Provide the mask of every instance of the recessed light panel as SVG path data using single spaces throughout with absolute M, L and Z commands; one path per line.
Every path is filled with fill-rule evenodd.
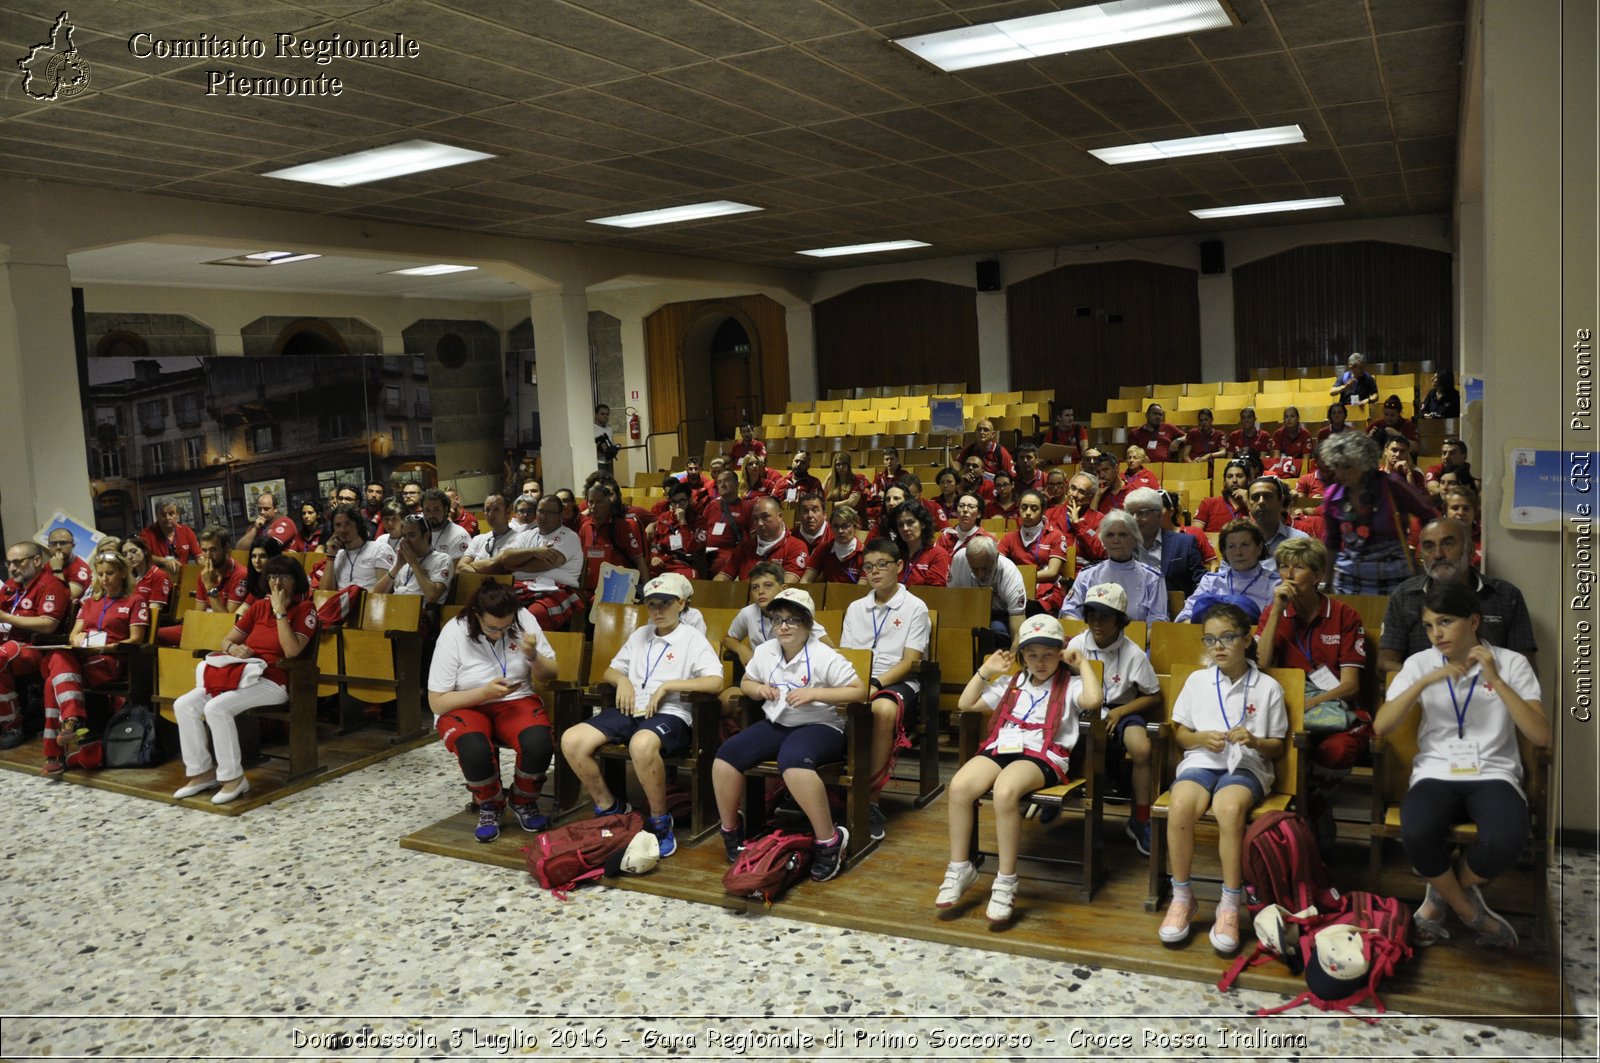
M 411 140 L 387 146 L 269 172 L 265 176 L 335 187 L 345 187 L 492 158 L 493 155 L 424 140 Z
M 432 265 L 400 269 L 385 272 L 392 275 L 421 276 L 433 276 L 477 270 L 477 266 L 446 264 L 435 264 Z
M 622 228 L 637 228 L 693 221 L 716 217 L 760 211 L 764 208 L 731 201 L 711 201 L 593 219 L 589 219 L 589 223 Z
M 1196 33 L 1231 26 L 1233 21 L 1219 0 L 1114 0 L 1110 2 L 899 39 L 894 42 L 946 72 L 1106 47 L 1152 38 Z
M 914 248 L 930 247 L 929 243 L 913 240 L 899 240 L 851 245 L 847 245 L 798 251 L 799 254 L 815 257 L 834 257 L 847 255 L 864 254 Z
M 1135 144 L 1089 150 L 1090 154 L 1109 164 L 1117 165 L 1196 155 L 1267 147 L 1293 143 L 1303 143 L 1306 139 L 1300 125 L 1284 126 Z
M 1269 202 L 1222 207 L 1197 209 L 1190 212 L 1195 218 L 1208 219 L 1223 218 L 1265 213 L 1304 210 L 1343 206 L 1345 201 L 1342 196 Z

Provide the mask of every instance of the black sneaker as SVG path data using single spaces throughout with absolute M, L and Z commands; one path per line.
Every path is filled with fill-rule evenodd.
M 886 836 L 886 818 L 879 803 L 869 804 L 869 834 L 872 841 L 883 841 Z
M 814 858 L 810 873 L 811 880 L 819 882 L 827 881 L 837 876 L 842 869 L 844 857 L 848 847 L 849 833 L 843 826 L 837 826 L 833 840 L 830 844 L 817 843 L 814 848 Z
M 733 830 L 718 830 L 724 845 L 728 863 L 732 864 L 736 862 L 739 854 L 744 850 L 744 837 L 742 815 L 740 825 Z
M 18 747 L 26 742 L 27 738 L 26 732 L 22 726 L 18 725 L 13 727 L 0 731 L 0 750 L 7 750 Z

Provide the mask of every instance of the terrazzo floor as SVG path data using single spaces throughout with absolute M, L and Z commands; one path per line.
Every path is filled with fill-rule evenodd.
M 1258 1021 L 1251 1012 L 1282 998 L 1248 991 L 1220 995 L 1212 986 L 840 930 L 620 891 L 587 888 L 562 905 L 521 873 L 400 850 L 396 840 L 459 805 L 463 797 L 452 758 L 433 744 L 235 819 L 0 772 L 0 803 L 10 811 L 1 850 L 9 900 L 0 964 L 0 1055 L 5 1058 L 194 1059 L 530 1058 L 915 1059 L 1450 1057 L 1488 1059 L 1595 1058 L 1597 864 L 1594 853 L 1560 853 L 1562 918 L 1579 1033 L 1570 1039 L 1392 1013 L 1376 1024 L 1314 1012 Z

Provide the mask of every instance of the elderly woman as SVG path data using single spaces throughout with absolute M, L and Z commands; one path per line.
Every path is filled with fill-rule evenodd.
M 1377 442 L 1365 433 L 1347 432 L 1331 437 L 1320 444 L 1316 455 L 1326 473 L 1335 480 L 1325 491 L 1322 509 L 1325 542 L 1333 559 L 1333 592 L 1340 594 L 1388 594 L 1412 574 L 1413 563 L 1407 548 L 1405 524 L 1409 515 L 1426 521 L 1437 515 L 1424 493 L 1402 479 L 1379 471 L 1379 450 Z
M 1198 621 L 1200 615 L 1220 598 L 1250 600 L 1258 617 L 1272 601 L 1280 576 L 1262 564 L 1265 540 L 1258 526 L 1249 518 L 1230 521 L 1219 534 L 1218 545 L 1224 562 L 1218 571 L 1203 575 L 1174 620 L 1180 622 Z M 1235 600 L 1235 604 L 1243 606 L 1243 602 Z
M 1063 604 L 1060 615 L 1065 618 L 1082 620 L 1085 597 L 1089 588 L 1108 583 L 1122 587 L 1127 597 L 1128 619 L 1146 622 L 1168 620 L 1167 591 L 1161 572 L 1135 559 L 1135 550 L 1142 537 L 1137 520 L 1124 510 L 1113 510 L 1100 521 L 1098 528 L 1099 537 L 1108 559 L 1082 570 Z
M 249 791 L 234 717 L 247 710 L 288 702 L 288 677 L 277 665 L 280 660 L 300 656 L 316 635 L 319 624 L 309 591 L 309 580 L 301 564 L 293 558 L 282 556 L 267 561 L 268 596 L 247 609 L 224 638 L 220 653 L 209 656 L 201 667 L 203 683 L 174 702 L 187 780 L 172 796 L 182 800 L 216 789 L 212 804 L 227 804 Z
M 457 758 L 466 786 L 478 807 L 477 841 L 488 843 L 498 837 L 501 814 L 507 805 L 496 746 L 508 746 L 516 757 L 509 806 L 523 831 L 539 832 L 549 824 L 536 805 L 554 747 L 550 722 L 541 699 L 531 690 L 531 682 L 552 680 L 556 673 L 555 653 L 532 615 L 520 606 L 514 589 L 500 582 L 481 583 L 460 615 L 445 625 L 438 638 L 428 677 L 428 697 L 444 746 Z
M 70 746 L 86 715 L 83 687 L 102 685 L 120 677 L 126 668 L 122 655 L 51 650 L 44 658 L 41 670 L 44 680 L 43 776 L 57 781 L 65 771 L 64 746 Z M 145 598 L 137 592 L 127 560 L 113 549 L 100 551 L 92 558 L 93 574 L 90 587 L 81 600 L 76 621 L 68 637 L 69 647 L 90 651 L 144 643 L 149 621 L 149 608 Z

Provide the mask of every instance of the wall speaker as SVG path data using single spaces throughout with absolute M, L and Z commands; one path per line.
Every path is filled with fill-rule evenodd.
M 976 282 L 977 290 L 981 292 L 996 292 L 1002 290 L 1000 264 L 998 260 L 985 260 L 976 263 Z
M 1225 273 L 1226 269 L 1224 253 L 1224 243 L 1220 240 L 1207 240 L 1199 243 L 1201 270 L 1202 274 L 1212 275 Z

